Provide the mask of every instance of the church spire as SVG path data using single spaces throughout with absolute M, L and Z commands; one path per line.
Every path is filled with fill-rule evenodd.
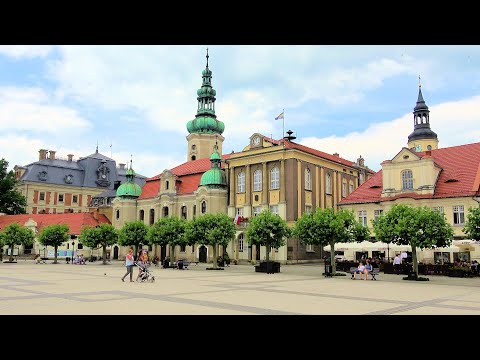
M 408 137 L 408 147 L 412 148 L 416 151 L 421 151 L 437 149 L 438 147 L 438 141 L 437 134 L 430 129 L 429 109 L 424 100 L 421 87 L 420 76 L 419 77 L 419 84 L 418 82 L 419 89 L 417 101 L 413 111 L 414 119 L 414 130 Z

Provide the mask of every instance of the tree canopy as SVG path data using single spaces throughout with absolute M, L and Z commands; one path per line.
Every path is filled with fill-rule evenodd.
M 410 245 L 412 249 L 413 270 L 418 275 L 418 266 L 416 250 L 417 246 L 419 249 L 438 247 L 445 247 L 450 245 L 453 239 L 453 227 L 446 221 L 444 213 L 425 207 L 413 207 L 401 204 L 396 204 L 392 208 L 377 219 L 372 221 L 374 228 L 376 240 L 388 243 L 393 243 L 399 245 Z
M 3 157 L 0 161 L 0 213 L 4 213 L 8 215 L 20 214 L 24 214 L 26 212 L 25 208 L 27 205 L 26 198 L 17 190 L 18 182 L 16 179 L 15 174 L 13 170 L 7 171 L 8 165 L 9 163 Z
M 271 249 L 274 248 L 278 248 L 286 244 L 286 239 L 292 235 L 292 231 L 284 220 L 278 215 L 273 213 L 268 209 L 266 209 L 256 216 L 251 217 L 245 233 L 247 242 L 259 246 L 266 246 L 266 260 L 268 263 Z
M 170 261 L 174 261 L 175 251 L 175 245 L 185 245 L 186 243 L 184 237 L 186 222 L 186 220 L 175 217 L 165 217 L 158 220 L 148 229 L 147 239 L 150 244 L 155 244 L 163 246 L 170 244 Z
M 118 240 L 120 245 L 125 246 L 135 246 L 135 254 L 139 253 L 138 252 L 138 247 L 141 243 L 143 245 L 147 240 L 148 229 L 147 225 L 145 225 L 143 221 L 137 220 L 138 221 L 127 222 L 120 230 L 118 234 Z
M 102 247 L 103 260 L 103 264 L 106 264 L 107 247 L 115 244 L 118 240 L 118 233 L 112 224 L 101 224 L 96 227 L 83 227 L 79 237 L 79 239 L 82 244 L 91 248 L 98 248 Z
M 54 224 L 45 227 L 39 232 L 38 240 L 42 245 L 47 246 L 53 246 L 55 250 L 54 253 L 54 263 L 57 263 L 57 251 L 58 247 L 69 240 L 69 226 L 66 224 Z
M 463 232 L 470 238 L 477 241 L 480 241 L 480 207 L 476 207 L 478 208 L 469 208 L 469 212 L 467 215 L 467 220 L 464 227 Z
M 332 272 L 336 273 L 335 258 L 335 243 L 342 242 L 361 242 L 370 238 L 370 233 L 369 229 L 358 222 L 355 217 L 353 211 L 342 209 L 336 212 L 331 208 L 324 209 L 318 208 L 310 214 L 304 213 L 297 221 L 293 230 L 294 236 L 298 237 L 303 243 L 321 246 L 331 245 L 330 260 L 332 267 Z
M 31 245 L 34 241 L 34 233 L 30 229 L 20 225 L 17 223 L 11 223 L 4 228 L 0 233 L 0 246 L 8 245 L 10 249 L 10 255 L 9 262 L 13 261 L 13 251 L 15 245 Z

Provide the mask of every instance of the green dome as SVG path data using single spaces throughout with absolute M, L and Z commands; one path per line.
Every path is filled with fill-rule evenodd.
M 221 186 L 225 186 L 226 188 L 226 176 L 224 171 L 218 168 L 212 168 L 203 174 L 200 182 L 200 186 L 214 186 L 212 187 Z
M 120 185 L 116 192 L 116 196 L 119 197 L 133 197 L 138 198 L 141 194 L 142 190 L 140 186 L 138 184 L 131 182 L 127 182 L 121 185 Z M 131 169 L 127 170 L 130 171 Z
M 220 161 L 222 160 L 220 154 L 216 151 L 214 151 L 211 156 L 210 159 L 212 161 L 216 160 Z
M 129 168 L 128 170 L 127 168 L 126 175 L 130 175 L 134 176 L 135 174 L 134 170 L 131 168 Z
M 210 116 L 198 116 L 193 120 L 189 121 L 187 124 L 187 129 L 189 133 L 215 133 L 222 134 L 224 130 L 224 123 Z

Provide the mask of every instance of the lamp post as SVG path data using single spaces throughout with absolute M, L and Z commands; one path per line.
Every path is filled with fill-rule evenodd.
M 73 239 L 72 244 L 72 251 L 71 264 L 74 264 L 74 254 L 75 250 L 74 249 L 75 242 Z

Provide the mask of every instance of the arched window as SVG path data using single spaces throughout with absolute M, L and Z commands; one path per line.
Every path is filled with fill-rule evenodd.
M 409 189 L 413 189 L 413 178 L 412 171 L 410 170 L 405 170 L 403 171 L 402 172 L 402 189 L 404 190 Z
M 120 211 L 118 210 L 116 210 L 116 219 L 119 219 L 120 213 Z
M 169 180 L 165 181 L 165 189 L 168 190 L 169 188 L 169 181 L 167 181 Z
M 140 210 L 139 215 L 139 219 L 142 221 L 144 221 L 144 210 Z
M 256 170 L 254 173 L 254 191 L 261 191 L 262 189 L 262 174 L 261 170 Z
M 238 236 L 238 244 L 239 252 L 243 252 L 244 250 L 244 237 L 243 233 Z
M 311 176 L 310 169 L 306 168 L 305 171 L 305 190 L 311 190 Z
M 332 192 L 331 175 L 332 174 L 328 173 L 326 174 L 325 191 L 327 194 L 331 194 Z
M 187 219 L 187 208 L 186 206 L 182 206 L 181 209 L 181 218 L 186 219 Z
M 164 208 L 163 206 L 163 217 L 168 217 L 169 213 L 169 209 L 166 205 Z
M 193 218 L 197 217 L 196 216 L 196 205 L 193 205 Z
M 346 197 L 347 195 L 347 184 L 346 182 L 342 182 L 342 197 Z
M 206 213 L 206 201 L 202 201 L 201 206 L 201 212 L 202 214 Z
M 279 189 L 279 171 L 278 167 L 274 167 L 271 171 L 271 177 L 270 188 L 273 189 Z
M 245 192 L 245 174 L 243 171 L 238 174 L 237 188 L 237 192 L 239 193 L 241 193 Z
M 353 182 L 350 181 L 349 188 L 349 193 L 352 193 L 354 190 L 354 186 Z
M 154 209 L 150 209 L 150 213 L 149 224 L 152 225 L 154 223 L 155 211 Z
M 191 159 L 192 161 L 196 160 L 196 156 L 192 156 Z
M 196 150 L 196 145 L 194 144 L 192 144 L 191 148 L 192 150 Z

